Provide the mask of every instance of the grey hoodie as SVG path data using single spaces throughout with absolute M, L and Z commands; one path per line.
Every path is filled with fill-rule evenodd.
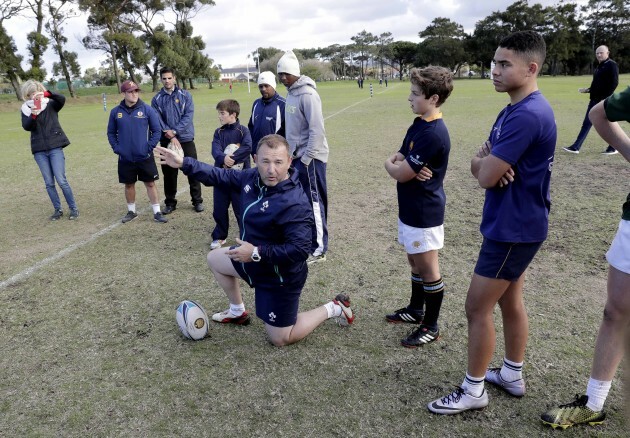
M 325 132 L 321 101 L 320 97 L 316 90 L 316 84 L 310 77 L 303 75 L 288 89 L 288 95 L 286 99 L 285 115 L 286 139 L 290 146 L 290 151 L 293 156 L 301 159 L 304 164 L 309 165 L 313 158 L 326 163 L 328 159 L 329 149 Z

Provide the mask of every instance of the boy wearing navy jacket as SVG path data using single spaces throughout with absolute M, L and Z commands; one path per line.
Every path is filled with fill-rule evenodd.
M 256 168 L 239 171 L 214 167 L 188 157 L 182 158 L 172 151 L 161 147 L 156 148 L 159 163 L 182 169 L 184 174 L 193 176 L 203 184 L 239 191 L 241 195 L 241 207 L 243 212 L 241 238 L 237 240 L 237 246 L 212 250 L 207 256 L 208 264 L 219 284 L 229 299 L 229 308 L 212 316 L 214 322 L 248 325 L 251 318 L 245 309 L 239 285 L 241 279 L 255 289 L 256 315 L 263 320 L 270 340 L 275 346 L 284 346 L 298 341 L 306 336 L 327 319 L 334 317 L 341 326 L 352 324 L 355 318 L 351 309 L 349 296 L 340 293 L 332 300 L 324 305 L 306 312 L 298 312 L 300 294 L 305 283 L 308 271 L 306 260 L 310 253 L 313 222 L 310 204 L 299 182 L 295 169 L 290 168 L 291 162 L 288 143 L 281 136 L 273 134 L 261 139 L 257 153 Z
M 215 167 L 230 169 L 241 162 L 244 169 L 251 168 L 249 156 L 252 148 L 251 136 L 247 127 L 241 125 L 238 118 L 240 111 L 240 104 L 235 100 L 227 99 L 219 102 L 216 107 L 221 126 L 215 130 L 212 145 L 212 154 L 215 160 Z M 229 227 L 229 207 L 232 203 L 235 216 L 241 229 L 241 216 L 239 194 L 238 190 L 214 186 L 213 195 L 213 217 L 215 221 L 215 227 L 212 232 L 212 238 L 211 249 L 220 248 L 227 239 Z M 239 146 L 237 150 L 229 156 L 224 153 L 225 148 L 232 143 Z
M 158 171 L 152 152 L 160 139 L 161 133 L 161 127 L 158 115 L 151 107 L 138 98 L 140 89 L 136 83 L 128 80 L 122 84 L 121 91 L 124 95 L 124 99 L 115 107 L 111 110 L 107 130 L 108 140 L 115 154 L 119 155 L 118 166 L 119 182 L 125 184 L 125 194 L 128 212 L 122 219 L 123 224 L 137 218 L 135 199 L 136 195 L 135 184 L 137 180 L 142 181 L 145 185 L 152 207 L 155 221 L 161 223 L 169 222 L 161 213 L 158 193 L 155 181 L 159 179 Z

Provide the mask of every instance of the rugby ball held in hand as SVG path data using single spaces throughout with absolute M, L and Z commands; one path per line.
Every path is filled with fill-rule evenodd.
M 202 340 L 208 333 L 208 325 L 209 323 L 207 314 L 203 308 L 197 303 L 191 300 L 184 300 L 178 305 L 176 312 L 176 321 L 181 332 L 185 338 L 195 340 Z
M 183 158 L 184 156 L 184 152 L 182 148 L 180 147 L 176 147 L 173 143 L 169 143 L 168 148 L 169 149 L 175 152 L 181 157 Z
M 240 145 L 232 143 L 227 146 L 224 150 L 224 155 L 228 156 L 232 155 L 240 146 Z M 243 169 L 243 163 L 241 162 L 242 163 L 234 164 L 230 169 L 241 170 Z

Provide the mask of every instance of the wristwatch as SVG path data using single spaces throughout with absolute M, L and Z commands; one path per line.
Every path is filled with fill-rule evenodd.
M 261 256 L 260 256 L 258 251 L 258 247 L 254 247 L 252 253 L 251 258 L 254 262 L 258 262 L 261 260 Z

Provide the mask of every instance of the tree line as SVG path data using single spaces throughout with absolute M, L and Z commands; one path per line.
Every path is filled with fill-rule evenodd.
M 84 48 L 104 52 L 108 60 L 102 68 L 86 70 L 85 80 L 120 86 L 123 79 L 139 80 L 143 74 L 151 78 L 154 92 L 159 88 L 159 68 L 168 64 L 176 69 L 181 87 L 194 88 L 193 78 L 205 78 L 211 83 L 219 78 L 220 68 L 203 52 L 205 45 L 201 37 L 194 35 L 191 19 L 202 10 L 215 4 L 212 0 L 5 0 L 0 7 L 0 73 L 10 81 L 19 99 L 19 85 L 24 78 L 43 80 L 47 77 L 43 59 L 44 54 L 50 46 L 58 59 L 53 65 L 52 77 L 63 77 L 68 85 L 71 96 L 75 95 L 71 81 L 82 76 L 77 54 L 66 50 L 65 26 L 68 19 L 81 13 L 88 15 L 88 33 L 82 40 Z M 594 49 L 600 45 L 607 45 L 622 72 L 630 70 L 630 0 L 590 0 L 583 7 L 570 0 L 561 0 L 554 6 L 545 7 L 537 3 L 530 5 L 528 0 L 518 0 L 502 11 L 496 11 L 476 23 L 472 33 L 466 33 L 462 25 L 446 17 L 437 17 L 424 29 L 418 32 L 419 42 L 395 41 L 391 32 L 373 34 L 364 30 L 350 38 L 351 44 L 334 44 L 327 47 L 299 49 L 295 51 L 302 62 L 304 74 L 320 79 L 347 77 L 384 76 L 386 68 L 402 79 L 410 67 L 432 64 L 446 66 L 456 73 L 463 65 L 476 66 L 484 76 L 499 41 L 511 32 L 522 30 L 535 30 L 543 35 L 547 44 L 547 57 L 542 73 L 553 75 L 589 73 L 593 67 Z M 13 37 L 7 34 L 3 21 L 19 15 L 35 18 L 37 28 L 28 33 L 28 69 L 22 67 L 23 57 L 18 54 Z M 252 54 L 260 70 L 275 70 L 275 64 L 281 55 L 280 48 L 259 47 Z

